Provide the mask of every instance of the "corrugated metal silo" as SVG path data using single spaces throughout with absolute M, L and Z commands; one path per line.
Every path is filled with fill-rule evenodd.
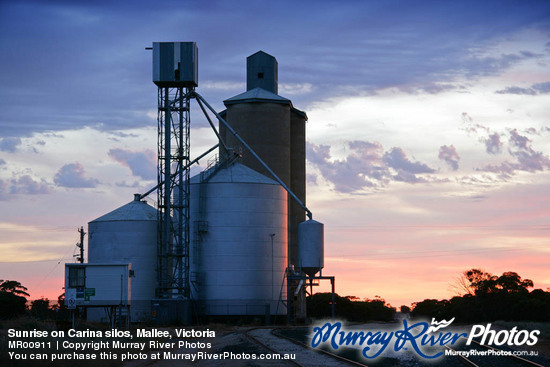
M 208 171 L 191 179 L 191 216 L 193 220 L 191 259 L 191 275 L 193 298 L 199 301 L 202 313 L 208 315 L 245 315 L 286 314 L 286 309 L 279 301 L 286 299 L 286 284 L 284 284 L 284 275 L 287 264 L 287 194 L 278 183 L 239 163 L 233 163 L 227 167 L 214 171 Z
M 89 240 L 88 245 L 88 262 L 108 264 L 119 263 L 130 263 L 134 274 L 132 279 L 131 296 L 132 301 L 131 310 L 131 318 L 133 322 L 150 320 L 151 300 L 155 297 L 157 254 L 157 210 L 136 198 L 137 199 L 111 212 L 88 223 Z M 103 310 L 89 309 L 89 318 L 96 319 L 102 318 L 104 314 Z
M 324 225 L 321 223 L 311 219 L 298 224 L 299 263 L 298 265 L 303 272 L 312 277 L 324 267 Z

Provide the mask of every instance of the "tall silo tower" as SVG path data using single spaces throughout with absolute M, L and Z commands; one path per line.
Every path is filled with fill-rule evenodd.
M 278 64 L 276 58 L 260 50 L 247 58 L 247 91 L 224 101 L 226 108 L 221 114 L 229 124 L 305 205 L 306 201 L 306 194 L 305 169 L 306 163 L 305 140 L 305 124 L 308 116 L 304 112 L 294 108 L 290 100 L 278 95 Z M 288 197 L 288 245 L 289 265 L 298 265 L 298 223 L 305 221 L 305 211 L 296 201 Z M 242 163 L 247 166 L 269 177 L 269 173 L 239 142 L 224 126 L 220 123 L 220 138 L 230 147 L 243 154 Z M 220 157 L 226 152 L 220 149 Z

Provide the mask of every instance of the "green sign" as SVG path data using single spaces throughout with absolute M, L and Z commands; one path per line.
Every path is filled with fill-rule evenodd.
M 85 293 L 84 291 L 85 297 L 86 295 L 89 300 L 89 296 L 95 296 L 95 288 L 85 288 Z

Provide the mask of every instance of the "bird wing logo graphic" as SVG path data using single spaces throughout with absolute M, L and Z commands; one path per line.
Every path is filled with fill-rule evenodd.
M 444 319 L 439 322 L 436 321 L 435 318 L 432 318 L 431 326 L 428 328 L 427 333 L 435 332 L 441 329 L 448 327 L 455 319 L 454 316 L 452 319 L 448 321 L 444 320 Z

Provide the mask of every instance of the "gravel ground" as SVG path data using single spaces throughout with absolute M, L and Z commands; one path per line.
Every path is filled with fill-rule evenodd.
M 302 347 L 289 341 L 275 336 L 271 334 L 271 329 L 257 329 L 248 333 L 267 346 L 281 353 L 291 353 L 296 354 L 296 361 L 301 364 L 308 367 L 322 366 L 349 367 L 350 364 L 341 362 L 330 357 Z
M 307 367 L 320 367 L 324 366 L 345 367 L 349 367 L 349 364 L 339 362 L 328 356 L 320 354 L 310 350 L 307 350 L 289 341 L 274 336 L 270 333 L 270 329 L 257 329 L 250 332 L 249 334 L 270 348 L 280 353 L 295 354 L 297 362 Z M 249 328 L 243 328 L 235 327 L 228 330 L 216 331 L 216 337 L 211 339 L 203 339 L 199 341 L 211 343 L 211 348 L 200 350 L 209 353 L 216 353 L 231 352 L 237 354 L 243 353 L 261 355 L 273 353 L 259 345 L 247 337 L 244 333 Z M 201 360 L 197 361 L 169 360 L 162 360 L 156 361 L 152 360 L 140 361 L 135 361 L 123 364 L 126 366 L 137 367 L 153 366 L 155 367 L 178 366 L 217 367 L 251 367 L 278 366 L 282 367 L 295 365 L 287 361 L 279 360 L 245 360 L 239 359 L 235 360 L 227 359 L 222 360 Z M 182 348 L 171 352 L 181 354 L 198 352 L 199 350 L 194 350 Z

